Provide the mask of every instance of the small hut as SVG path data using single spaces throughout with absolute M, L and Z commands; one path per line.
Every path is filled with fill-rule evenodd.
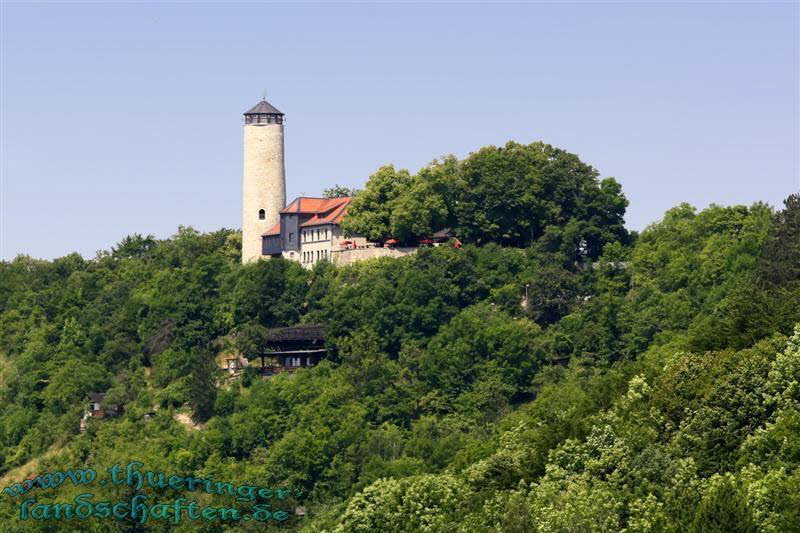
M 88 412 L 90 418 L 95 418 L 116 417 L 121 411 L 121 406 L 105 404 L 105 393 L 96 393 L 94 392 L 89 394 L 89 400 L 90 400 Z
M 88 419 L 92 418 L 99 419 L 118 416 L 122 411 L 122 405 L 106 404 L 105 401 L 106 393 L 101 393 L 93 392 L 88 395 L 88 407 L 81 420 L 79 428 L 81 432 L 85 432 L 88 426 Z
M 431 236 L 430 241 L 434 246 L 438 246 L 445 243 L 449 242 L 455 236 L 453 232 L 450 228 L 446 228 L 436 232 Z

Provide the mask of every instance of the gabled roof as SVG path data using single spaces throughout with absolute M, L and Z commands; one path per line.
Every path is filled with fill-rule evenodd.
M 301 225 L 301 227 L 305 227 L 326 224 L 339 224 L 342 220 L 349 204 L 350 199 L 349 197 L 347 202 L 343 202 L 326 212 L 321 212 L 316 214 L 310 219 Z
M 308 197 L 299 197 L 294 200 L 286 207 L 280 213 L 296 213 L 317 214 L 329 211 L 340 205 L 349 203 L 352 199 L 351 197 L 330 198 Z
M 249 110 L 244 113 L 244 115 L 261 114 L 268 114 L 285 115 L 263 98 L 261 101 Z
M 326 198 L 308 197 L 299 197 L 292 201 L 288 206 L 281 210 L 281 214 L 296 214 L 311 215 L 311 217 L 299 226 L 304 227 L 326 224 L 339 224 L 346 213 L 347 208 L 353 197 Z M 260 235 L 264 236 L 280 235 L 280 222 L 265 232 Z

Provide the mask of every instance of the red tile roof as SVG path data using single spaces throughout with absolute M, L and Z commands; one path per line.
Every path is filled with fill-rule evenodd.
M 299 197 L 293 201 L 285 208 L 280 213 L 309 213 L 318 214 L 326 212 L 342 204 L 349 203 L 352 198 L 348 197 L 334 198 L 329 198 Z
M 331 209 L 327 211 L 323 211 L 316 214 L 310 219 L 301 225 L 301 227 L 305 227 L 326 224 L 339 224 L 346 213 L 347 206 L 349 205 L 351 198 L 346 198 L 347 202 L 342 202 Z
M 279 235 L 280 233 L 280 222 L 279 222 L 261 235 L 264 236 Z
M 297 213 L 301 214 L 312 215 L 308 220 L 299 226 L 304 227 L 326 224 L 339 224 L 346 213 L 347 208 L 353 197 L 328 198 L 298 197 L 280 212 L 282 213 Z M 280 235 L 280 222 L 262 234 L 262 236 Z

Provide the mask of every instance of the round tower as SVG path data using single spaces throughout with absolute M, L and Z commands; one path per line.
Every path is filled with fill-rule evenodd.
M 280 222 L 280 211 L 285 207 L 286 197 L 284 154 L 284 114 L 264 99 L 244 114 L 244 134 L 242 256 L 243 264 L 260 258 L 262 254 L 262 234 Z

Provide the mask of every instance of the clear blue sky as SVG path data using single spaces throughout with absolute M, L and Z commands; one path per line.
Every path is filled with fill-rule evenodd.
M 637 230 L 660 218 L 665 210 L 685 200 L 696 206 L 766 201 L 776 206 L 798 187 L 797 3 L 680 3 L 346 4 L 69 4 L 2 4 L 2 259 L 22 253 L 50 259 L 76 250 L 88 258 L 134 232 L 167 237 L 181 224 L 205 230 L 240 226 L 242 112 L 256 103 L 266 88 L 269 100 L 286 114 L 287 195 L 316 194 L 334 183 L 358 187 L 383 163 L 415 170 L 440 155 L 452 153 L 462 157 L 484 145 L 542 140 L 574 152 L 605 175 L 617 177 L 630 201 L 627 225 Z

